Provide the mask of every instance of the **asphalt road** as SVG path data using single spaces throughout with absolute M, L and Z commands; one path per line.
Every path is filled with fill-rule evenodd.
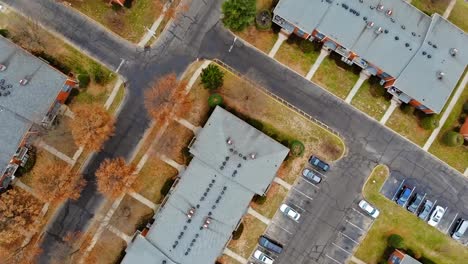
M 2 0 L 7 4 L 60 35 L 79 48 L 115 70 L 123 58 L 126 62 L 119 72 L 127 79 L 129 92 L 127 100 L 117 121 L 117 134 L 106 143 L 104 149 L 93 158 L 86 170 L 86 177 L 89 182 L 78 201 L 67 203 L 60 211 L 45 235 L 40 263 L 48 263 L 55 257 L 65 260 L 72 251 L 65 246 L 61 238 L 69 232 L 84 231 L 104 199 L 97 193 L 94 183 L 94 172 L 104 158 L 130 155 L 148 125 L 148 118 L 142 104 L 142 92 L 156 78 L 168 72 L 182 73 L 190 63 L 198 57 L 219 59 L 280 97 L 318 119 L 340 133 L 347 146 L 346 156 L 332 165 L 332 169 L 327 175 L 327 183 L 317 191 L 311 202 L 304 204 L 304 215 L 286 244 L 285 252 L 278 259 L 278 263 L 327 263 L 326 250 L 344 226 L 347 212 L 353 208 L 360 196 L 362 185 L 374 166 L 383 163 L 426 186 L 431 186 L 431 193 L 452 204 L 452 209 L 468 214 L 468 182 L 463 176 L 419 148 L 314 84 L 279 64 L 254 48 L 237 41 L 232 51 L 228 51 L 235 37 L 221 26 L 219 8 L 221 1 L 211 0 L 193 0 L 189 12 L 176 21 L 160 38 L 150 51 L 145 51 L 115 36 L 98 25 L 65 7 L 50 0 Z

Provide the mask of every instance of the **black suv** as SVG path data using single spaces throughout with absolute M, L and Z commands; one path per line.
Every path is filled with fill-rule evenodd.
M 279 254 L 282 252 L 283 248 L 283 246 L 279 243 L 265 236 L 260 236 L 258 241 L 259 245 L 275 253 Z

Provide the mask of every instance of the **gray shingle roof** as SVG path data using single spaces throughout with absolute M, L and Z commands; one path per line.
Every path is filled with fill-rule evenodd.
M 195 142 L 191 147 L 191 152 L 194 157 L 166 202 L 155 217 L 155 221 L 145 238 L 137 235 L 135 243 L 127 248 L 127 253 L 122 263 L 129 264 L 162 263 L 165 259 L 167 264 L 174 263 L 214 263 L 216 259 L 222 252 L 232 233 L 240 220 L 245 213 L 254 194 L 263 194 L 273 179 L 279 166 L 288 153 L 288 149 L 223 109 L 217 107 L 203 128 L 199 133 Z M 239 157 L 239 153 L 249 153 L 253 151 L 257 154 L 255 159 Z M 208 216 L 211 221 L 207 228 L 202 227 Z M 194 207 L 194 214 L 189 218 L 186 214 Z M 233 141 L 230 146 L 226 141 L 229 137 Z M 235 154 L 228 149 L 234 148 L 239 152 Z M 236 169 L 240 169 L 233 178 L 232 173 Z M 225 161 L 224 170 L 218 167 Z M 242 167 L 237 168 L 240 162 Z M 147 241 L 142 243 L 141 238 Z
M 55 100 L 59 92 L 64 86 L 67 77 L 47 64 L 4 38 L 0 36 L 0 64 L 5 65 L 7 70 L 0 71 L 0 114 L 0 174 L 15 153 L 24 135 L 33 123 L 40 124 L 42 120 Z M 29 80 L 28 84 L 24 86 L 20 85 L 19 81 L 27 77 Z
M 396 87 L 433 110 L 439 113 L 465 68 L 468 61 L 468 43 L 467 34 L 435 13 L 431 18 L 403 0 L 366 0 L 362 1 L 354 0 L 281 0 L 274 10 L 275 14 L 298 27 L 305 32 L 311 34 L 315 29 L 337 43 L 354 52 L 369 63 L 375 65 L 393 77 L 397 78 Z M 433 81 L 437 71 L 447 72 L 443 86 L 438 82 Z M 450 48 L 457 48 L 460 52 L 455 59 L 449 53 Z M 427 49 L 427 40 L 437 44 L 437 50 Z M 432 55 L 432 60 L 424 59 L 420 56 L 423 50 Z M 373 28 L 367 28 L 367 22 L 373 22 Z M 383 6 L 382 11 L 376 11 L 379 4 Z M 381 34 L 376 33 L 377 28 L 381 28 Z M 391 9 L 391 16 L 385 13 Z M 292 27 L 284 24 L 285 29 Z M 429 90 L 432 94 L 427 96 Z

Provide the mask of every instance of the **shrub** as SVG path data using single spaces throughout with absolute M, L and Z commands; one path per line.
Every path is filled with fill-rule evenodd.
M 461 134 L 454 131 L 448 131 L 443 137 L 443 142 L 448 146 L 452 146 L 452 147 L 456 146 L 460 146 L 463 144 L 464 140 L 463 136 Z
M 91 67 L 91 71 L 94 78 L 94 81 L 99 84 L 102 85 L 106 84 L 109 80 L 110 79 L 109 77 L 100 65 L 96 64 L 95 64 Z
M 413 113 L 415 108 L 412 106 L 408 104 L 402 104 L 400 107 L 401 111 L 406 114 L 411 114 Z
M 78 78 L 79 86 L 81 88 L 87 88 L 89 86 L 90 80 L 90 76 L 86 73 L 82 74 L 79 74 L 77 78 Z
M 272 23 L 272 15 L 270 11 L 268 10 L 262 10 L 257 13 L 255 21 L 257 29 L 262 30 L 266 30 L 264 31 L 271 29 Z
M 247 26 L 251 25 L 255 18 L 256 10 L 256 0 L 228 0 L 223 3 L 222 8 L 222 12 L 224 16 L 223 20 L 223 24 L 234 31 L 241 31 L 247 27 Z
M 308 40 L 302 39 L 299 43 L 299 48 L 305 53 L 309 53 L 313 52 L 315 48 L 314 43 Z
M 205 88 L 211 90 L 215 90 L 222 86 L 223 85 L 224 77 L 224 72 L 222 72 L 218 66 L 213 64 L 210 64 L 209 66 L 202 70 L 201 77 L 201 82 Z
M 468 114 L 468 101 L 464 103 L 463 106 L 463 112 L 467 114 Z
M 171 179 L 167 179 L 163 185 L 160 191 L 160 193 L 162 196 L 166 196 L 169 192 L 171 188 L 175 181 L 175 179 L 173 178 L 169 178 Z
M 381 97 L 386 95 L 386 90 L 383 86 L 377 85 L 371 85 L 370 90 L 370 94 L 374 97 Z
M 404 241 L 402 237 L 400 235 L 396 234 L 391 234 L 387 239 L 387 244 L 391 247 L 397 249 L 401 249 L 405 247 Z
M 219 94 L 213 94 L 209 96 L 208 100 L 208 104 L 210 107 L 214 107 L 220 105 L 222 105 L 223 101 L 223 99 L 221 95 Z
M 8 30 L 6 29 L 0 29 L 0 35 L 6 38 L 8 38 L 10 35 Z
M 20 166 L 15 173 L 15 176 L 20 177 L 27 173 L 31 171 L 34 166 L 36 162 L 36 150 L 33 146 L 28 152 L 29 157 L 27 161 L 24 166 Z
M 266 196 L 262 196 L 257 194 L 253 197 L 253 202 L 260 205 L 264 204 L 266 202 L 267 198 Z
M 438 127 L 439 125 L 439 120 L 438 115 L 433 114 L 431 115 L 427 115 L 422 118 L 421 123 L 421 127 L 426 130 L 432 130 Z
M 297 140 L 293 140 L 290 144 L 291 154 L 292 155 L 296 157 L 299 157 L 303 155 L 305 148 L 302 142 L 301 142 Z
M 237 240 L 241 237 L 242 233 L 243 233 L 244 227 L 243 223 L 241 223 L 238 227 L 232 234 L 232 240 Z
M 71 71 L 71 69 L 66 65 L 61 62 L 63 61 L 58 60 L 54 57 L 42 51 L 33 51 L 32 54 L 45 60 L 52 66 L 66 75 L 68 75 Z
M 465 123 L 466 119 L 468 116 L 468 114 L 464 113 L 462 113 L 459 117 L 458 121 L 460 125 L 463 125 Z

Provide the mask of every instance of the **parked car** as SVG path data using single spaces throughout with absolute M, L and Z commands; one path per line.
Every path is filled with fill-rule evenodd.
M 286 204 L 282 204 L 280 207 L 280 211 L 290 218 L 296 221 L 298 221 L 300 217 L 300 214 L 288 205 Z
M 444 208 L 440 206 L 436 206 L 435 210 L 432 213 L 428 221 L 428 224 L 435 227 L 438 225 L 445 212 L 445 210 Z
M 321 169 L 321 170 L 325 172 L 329 170 L 330 166 L 325 162 L 321 160 L 317 157 L 315 156 L 311 156 L 309 159 L 309 163 L 314 166 Z
M 365 200 L 361 200 L 358 205 L 359 205 L 360 208 L 372 217 L 375 218 L 377 218 L 379 215 L 379 210 L 375 208 L 366 201 Z
M 404 206 L 410 197 L 412 191 L 410 187 L 404 186 L 403 189 L 399 195 L 396 201 L 398 205 L 403 206 Z
M 423 195 L 417 193 L 414 197 L 410 202 L 407 208 L 410 212 L 415 213 L 421 204 L 423 200 Z
M 261 251 L 260 250 L 256 250 L 253 255 L 255 259 L 256 259 L 260 261 L 265 264 L 273 264 L 274 260 L 270 257 Z
M 309 181 L 315 184 L 319 184 L 320 183 L 322 179 L 318 174 L 307 168 L 305 168 L 302 172 L 303 177 Z
M 263 236 L 260 236 L 258 241 L 259 245 L 275 253 L 279 254 L 282 252 L 283 248 L 283 246 L 279 243 L 266 236 L 262 235 Z
M 426 200 L 423 207 L 422 211 L 418 215 L 420 219 L 426 220 L 433 206 L 434 205 L 432 201 L 428 200 Z
M 460 218 L 456 221 L 456 223 L 451 233 L 452 238 L 456 240 L 460 240 L 463 235 L 464 235 L 468 228 L 468 220 L 467 220 Z

